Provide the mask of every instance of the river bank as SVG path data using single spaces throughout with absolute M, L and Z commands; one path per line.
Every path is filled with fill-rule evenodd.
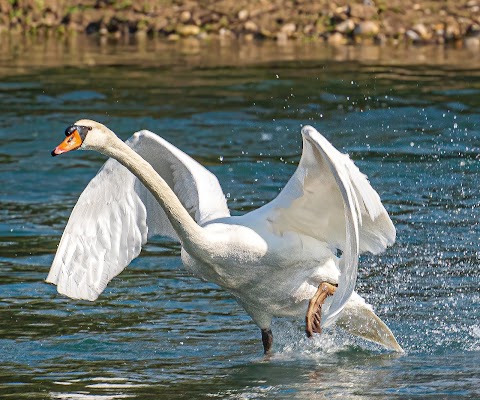
M 254 2 L 243 0 L 184 0 L 133 1 L 127 0 L 79 0 L 75 1 L 55 0 L 0 0 L 0 35 L 13 34 L 60 36 L 82 34 L 108 37 L 117 39 L 134 36 L 158 37 L 170 41 L 175 41 L 191 37 L 201 40 L 239 40 L 243 41 L 272 40 L 280 42 L 297 41 L 319 41 L 333 45 L 354 44 L 388 44 L 397 45 L 403 43 L 449 45 L 459 47 L 480 48 L 480 0 L 451 1 L 379 0 L 337 0 L 333 1 L 281 0 L 262 0 Z

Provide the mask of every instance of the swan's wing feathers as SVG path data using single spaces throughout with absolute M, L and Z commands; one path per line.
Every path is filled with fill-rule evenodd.
M 309 150 L 317 161 L 317 165 L 313 164 L 310 156 L 303 168 L 307 169 L 308 173 L 313 176 L 310 180 L 315 190 L 312 194 L 313 198 L 309 201 L 324 201 L 330 196 L 337 202 L 334 204 L 330 203 L 330 209 L 324 211 L 331 212 L 324 227 L 335 237 L 333 244 L 342 249 L 343 253 L 340 263 L 340 275 L 338 283 L 338 288 L 335 293 L 330 307 L 325 310 L 321 326 L 326 327 L 334 322 L 354 291 L 357 275 L 359 251 L 359 226 L 362 220 L 360 203 L 351 181 L 348 166 L 351 162 L 347 156 L 339 152 L 321 135 L 313 127 L 307 126 L 302 129 L 305 147 L 306 142 L 311 146 Z M 317 193 L 319 183 L 314 183 L 315 177 L 324 175 L 319 184 L 326 183 L 329 192 L 323 194 Z M 307 190 L 311 190 L 307 182 Z M 318 171 L 318 165 L 322 167 Z M 314 198 L 319 195 L 319 199 Z
M 266 216 L 272 227 L 273 231 L 279 233 L 290 231 L 298 232 L 315 238 L 326 243 L 332 248 L 339 248 L 343 253 L 340 263 L 340 277 L 338 287 L 330 307 L 324 314 L 323 327 L 332 323 L 350 297 L 356 283 L 358 256 L 361 251 L 379 252 L 395 240 L 395 230 L 377 194 L 370 185 L 365 175 L 360 172 L 347 155 L 340 153 L 323 136 L 310 126 L 302 128 L 303 140 L 303 153 L 297 170 L 277 198 L 265 207 Z
M 387 246 L 395 243 L 396 233 L 395 228 L 387 212 L 384 207 L 378 194 L 371 186 L 366 175 L 365 176 L 349 158 L 346 167 L 355 191 L 356 197 L 359 201 L 362 224 L 360 228 L 360 252 L 369 251 L 374 254 L 378 254 L 385 250 Z
M 147 130 L 143 130 L 133 135 L 127 143 L 146 160 L 150 163 L 153 167 L 165 180 L 173 190 L 184 206 L 199 224 L 203 224 L 211 220 L 226 217 L 230 215 L 224 194 L 217 179 L 213 174 L 192 158 L 162 138 Z
M 73 298 L 95 300 L 104 289 L 109 281 L 118 274 L 140 253 L 142 245 L 153 235 L 162 235 L 177 239 L 177 236 L 164 212 L 151 194 L 136 177 L 115 160 L 109 159 L 82 193 L 68 221 L 46 282 L 56 283 L 59 292 Z M 229 215 L 225 198 L 216 177 L 187 155 L 156 135 L 148 131 L 140 131 L 133 135 L 126 143 L 151 164 L 176 193 L 182 203 L 198 223 L 202 223 Z
M 73 210 L 63 234 L 48 276 L 46 281 L 56 284 L 59 292 L 73 298 L 90 300 L 94 301 L 105 288 L 108 282 L 121 272 L 141 252 L 141 246 L 147 241 L 147 220 L 146 209 L 141 199 L 134 189 L 135 177 L 115 160 L 109 159 L 82 193 Z
M 267 206 L 273 215 L 268 218 L 274 220 L 273 228 L 281 231 L 292 230 L 302 232 L 332 245 L 344 251 L 346 241 L 345 232 L 344 199 L 338 185 L 338 179 L 337 175 L 341 173 L 342 178 L 352 197 L 352 208 L 357 211 L 359 223 L 359 252 L 369 251 L 375 254 L 385 250 L 387 246 L 393 244 L 396 234 L 394 226 L 377 193 L 371 186 L 367 178 L 356 166 L 346 154 L 341 153 L 333 147 L 327 139 L 310 126 L 305 126 L 302 131 L 303 137 L 303 152 L 298 168 L 285 187 L 275 200 Z

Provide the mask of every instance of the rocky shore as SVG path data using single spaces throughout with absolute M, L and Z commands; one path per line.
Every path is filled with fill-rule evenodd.
M 220 39 L 237 39 L 246 41 L 263 40 L 288 41 L 292 40 L 323 41 L 332 45 L 374 43 L 386 43 L 395 45 L 401 43 L 452 45 L 480 48 L 480 0 L 439 0 L 433 1 L 397 0 L 261 0 L 254 1 L 238 0 L 80 0 L 0 0 L 0 35 L 11 34 L 42 35 L 69 35 L 77 33 L 118 38 L 141 35 L 162 38 L 173 41 L 191 37 L 201 40 Z

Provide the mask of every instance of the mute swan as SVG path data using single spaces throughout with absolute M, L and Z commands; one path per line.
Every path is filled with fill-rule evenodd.
M 230 216 L 222 190 L 215 176 L 190 157 L 152 132 L 141 130 L 124 142 L 102 124 L 84 118 L 65 130 L 66 139 L 51 152 L 53 156 L 76 149 L 99 151 L 110 158 L 84 190 L 71 214 L 46 281 L 57 285 L 58 292 L 75 299 L 95 300 L 113 277 L 117 275 L 140 253 L 141 247 L 152 235 L 162 235 L 177 239 L 181 244 L 181 258 L 186 268 L 205 280 L 213 282 L 229 291 L 260 328 L 265 354 L 271 350 L 273 335 L 270 328 L 272 317 L 295 317 L 306 315 L 306 332 L 308 336 L 335 322 L 345 330 L 399 352 L 403 351 L 390 330 L 355 291 L 359 253 L 367 251 L 377 254 L 395 241 L 395 229 L 376 192 L 348 156 L 339 152 L 311 126 L 302 127 L 303 152 L 298 168 L 276 199 L 256 210 L 241 216 Z

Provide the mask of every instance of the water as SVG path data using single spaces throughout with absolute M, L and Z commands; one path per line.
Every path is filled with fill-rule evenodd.
M 284 47 L 266 45 L 235 48 L 196 43 L 176 44 L 99 45 L 81 41 L 70 43 L 7 43 L 0 59 L 0 186 L 0 398 L 56 399 L 179 398 L 277 399 L 334 398 L 347 399 L 476 398 L 480 396 L 479 252 L 480 74 L 478 54 L 452 50 L 412 49 L 389 52 L 382 48 L 335 50 L 309 44 Z M 406 354 L 397 355 L 333 329 L 310 341 L 304 338 L 302 321 L 277 320 L 274 324 L 275 354 L 269 359 L 263 358 L 259 331 L 233 299 L 220 288 L 191 276 L 181 268 L 178 244 L 159 238 L 151 242 L 125 272 L 113 280 L 97 302 L 72 301 L 57 294 L 54 287 L 43 283 L 70 212 L 79 194 L 105 160 L 102 156 L 84 151 L 52 159 L 49 152 L 62 138 L 65 127 L 83 117 L 100 120 L 125 139 L 141 127 L 153 130 L 200 161 L 219 177 L 233 214 L 241 214 L 272 200 L 293 172 L 301 152 L 300 127 L 308 122 L 325 134 L 337 148 L 349 153 L 380 194 L 398 230 L 398 242 L 381 256 L 362 255 L 357 289 L 394 331 Z

